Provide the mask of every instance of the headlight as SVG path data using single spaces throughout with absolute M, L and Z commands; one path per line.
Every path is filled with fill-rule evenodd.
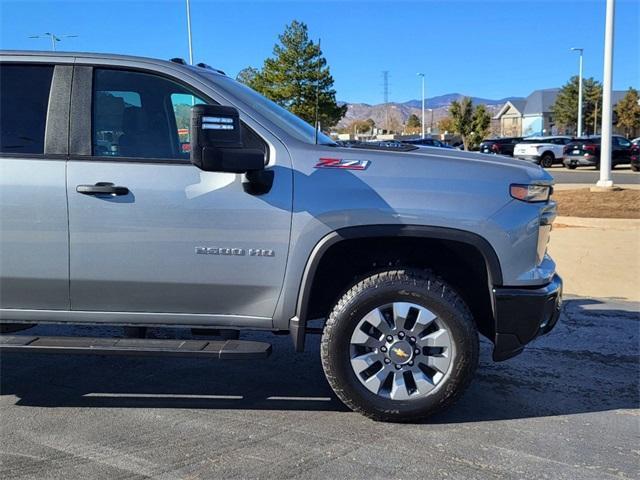
M 515 199 L 530 203 L 537 202 L 547 202 L 549 199 L 552 192 L 552 187 L 545 185 L 533 185 L 511 184 L 510 187 L 510 195 Z

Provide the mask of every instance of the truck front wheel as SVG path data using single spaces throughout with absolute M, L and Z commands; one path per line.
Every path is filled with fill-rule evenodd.
M 350 408 L 376 420 L 403 422 L 415 421 L 428 416 L 448 406 L 465 390 L 472 378 L 478 363 L 478 334 L 470 311 L 460 296 L 442 279 L 428 271 L 408 270 L 389 270 L 370 276 L 352 286 L 336 304 L 326 323 L 322 338 L 321 353 L 323 367 L 328 381 L 338 397 Z

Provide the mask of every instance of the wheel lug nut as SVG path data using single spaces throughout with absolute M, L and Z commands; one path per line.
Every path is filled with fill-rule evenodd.
M 419 355 L 421 353 L 420 349 L 415 348 L 417 349 L 414 350 L 414 354 Z
M 411 360 L 408 364 L 409 366 L 413 366 L 414 364 L 413 360 L 412 362 Z
M 380 349 L 382 352 L 386 352 L 387 350 L 388 349 L 384 346 L 383 345 Z
M 404 332 L 399 332 L 398 336 L 400 339 L 404 338 L 405 335 Z
M 393 341 L 393 337 L 390 335 L 389 334 L 386 338 L 387 341 L 389 342 Z
M 416 338 L 414 337 L 410 337 L 410 341 L 413 343 L 417 342 L 416 341 Z
M 390 363 L 390 359 L 389 358 L 385 358 L 384 361 L 384 363 L 388 364 Z
M 400 370 L 402 368 L 401 365 L 395 365 L 396 370 Z

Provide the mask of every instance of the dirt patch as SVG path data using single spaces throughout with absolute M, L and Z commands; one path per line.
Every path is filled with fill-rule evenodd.
M 555 191 L 552 198 L 558 203 L 558 214 L 564 216 L 595 218 L 625 218 L 640 219 L 640 190 L 625 189 L 617 191 L 605 192 L 592 192 L 587 188 L 582 189 Z

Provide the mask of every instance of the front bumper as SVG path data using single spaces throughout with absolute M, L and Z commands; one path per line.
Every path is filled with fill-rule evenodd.
M 583 155 L 579 156 L 563 156 L 563 163 L 566 167 L 571 166 L 597 166 L 597 157 L 592 155 L 585 156 Z
M 556 273 L 549 284 L 536 288 L 517 287 L 513 288 L 494 288 L 496 329 L 493 356 L 494 361 L 502 361 L 521 353 L 525 345 L 540 335 L 544 335 L 553 329 L 559 318 L 562 300 L 562 279 Z
M 531 155 L 517 154 L 516 158 L 536 163 L 536 164 L 540 164 L 541 159 L 541 155 Z

